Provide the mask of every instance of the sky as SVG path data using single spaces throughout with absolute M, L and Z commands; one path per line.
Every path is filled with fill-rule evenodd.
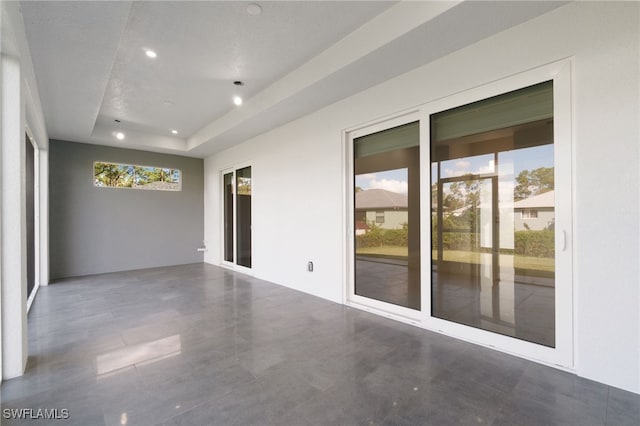
M 408 171 L 407 167 L 402 169 L 398 169 L 386 171 L 356 175 L 355 180 L 355 185 L 365 190 L 374 189 L 383 189 L 389 191 L 403 194 L 407 194 L 408 188 Z
M 498 159 L 500 164 L 499 171 L 501 180 L 507 180 L 514 179 L 522 170 L 533 170 L 540 167 L 554 167 L 553 143 L 519 150 L 500 152 Z M 404 168 L 357 175 L 355 177 L 355 185 L 365 190 L 374 189 L 382 189 L 407 195 L 408 185 L 408 169 Z M 456 159 L 441 162 L 442 177 L 448 177 L 461 176 L 470 173 L 474 174 L 489 173 L 494 171 L 493 154 L 476 156 Z M 432 181 L 436 182 L 435 167 L 432 176 Z

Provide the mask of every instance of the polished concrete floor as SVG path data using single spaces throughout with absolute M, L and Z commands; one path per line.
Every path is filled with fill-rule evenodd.
M 102 275 L 65 280 L 41 289 L 29 317 L 29 363 L 25 376 L 2 383 L 2 424 L 117 425 L 378 425 L 638 425 L 640 421 L 640 397 L 560 371 L 337 304 L 205 264 L 190 265 Z M 68 420 L 6 420 L 7 409 L 68 409 Z

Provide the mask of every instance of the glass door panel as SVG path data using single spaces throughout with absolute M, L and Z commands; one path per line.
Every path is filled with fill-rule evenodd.
M 223 173 L 222 179 L 223 183 L 223 206 L 222 223 L 224 236 L 223 241 L 223 261 L 250 269 L 252 265 L 252 183 L 251 166 Z
M 28 135 L 25 135 L 26 146 L 25 155 L 25 159 L 26 199 L 26 239 L 27 287 L 26 298 L 28 300 L 35 288 L 36 280 L 35 229 L 35 171 L 35 149 Z
M 224 174 L 223 179 L 223 205 L 224 249 L 224 260 L 228 262 L 234 262 L 233 245 L 234 247 L 234 213 L 233 215 L 234 208 L 233 197 L 234 193 L 233 188 L 233 172 Z
M 431 115 L 432 287 L 432 316 L 555 348 L 555 222 L 553 112 L 552 82 L 548 82 L 436 114 Z
M 237 264 L 245 267 L 250 268 L 252 259 L 251 254 L 251 212 L 252 190 L 251 166 L 236 170 L 236 186 L 237 190 L 236 197 L 236 204 L 237 234 L 236 238 L 237 250 Z
M 420 311 L 420 180 L 418 123 L 415 122 L 354 139 L 354 237 L 355 257 L 354 266 L 355 280 L 354 291 L 355 295 Z

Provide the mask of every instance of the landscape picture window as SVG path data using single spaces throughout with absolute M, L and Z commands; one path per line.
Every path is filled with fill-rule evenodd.
M 550 347 L 556 346 L 555 211 L 553 82 L 546 82 L 431 115 L 431 156 L 432 316 Z
M 146 190 L 167 191 L 182 191 L 181 171 L 177 169 L 169 168 L 126 164 L 96 161 L 94 164 L 94 184 L 96 187 L 115 188 L 125 188 Z

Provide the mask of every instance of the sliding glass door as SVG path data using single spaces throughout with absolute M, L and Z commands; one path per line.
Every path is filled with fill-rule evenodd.
M 430 174 L 430 240 L 431 246 L 429 304 L 423 311 L 426 324 L 431 328 L 535 359 L 566 367 L 572 366 L 573 340 L 572 336 L 571 213 L 571 170 L 570 93 L 568 83 L 568 68 L 551 64 L 542 74 L 557 76 L 546 81 L 517 77 L 511 79 L 514 83 L 495 83 L 492 90 L 482 88 L 427 105 L 423 117 L 429 129 L 428 143 Z M 514 85 L 516 90 L 499 90 Z
M 252 267 L 252 181 L 251 166 L 224 171 L 222 177 L 223 210 L 222 214 L 223 224 L 223 264 L 238 266 L 249 269 Z
M 570 67 L 560 62 L 481 87 L 430 102 L 405 115 L 349 131 L 346 138 L 349 155 L 349 284 L 346 301 L 353 305 L 412 322 L 423 327 L 567 368 L 573 365 L 571 147 Z

